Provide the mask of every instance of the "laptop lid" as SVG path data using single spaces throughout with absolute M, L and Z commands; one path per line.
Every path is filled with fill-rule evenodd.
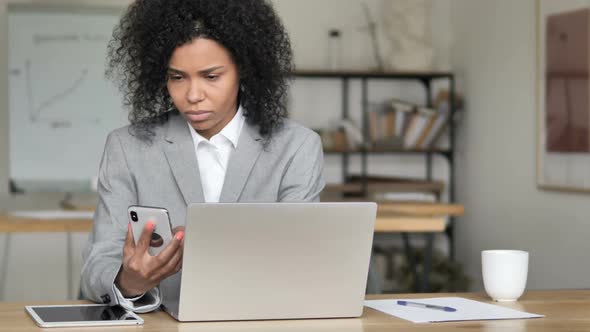
M 358 317 L 362 314 L 377 205 L 373 203 L 241 203 L 193 204 L 188 207 L 181 286 L 177 319 L 181 321 L 204 321 L 350 317 Z

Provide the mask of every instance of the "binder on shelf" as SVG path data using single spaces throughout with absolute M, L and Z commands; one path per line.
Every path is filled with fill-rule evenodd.
M 419 148 L 418 143 L 420 139 L 427 135 L 432 127 L 437 114 L 437 111 L 431 108 L 423 107 L 418 107 L 416 112 L 413 115 L 410 123 L 404 136 L 404 148 L 409 149 L 414 149 Z
M 324 151 L 343 151 L 349 149 L 349 144 L 347 136 L 343 129 L 339 129 L 335 130 L 321 129 L 314 129 L 315 132 L 319 134 L 322 142 L 322 147 Z
M 376 110 L 375 110 L 368 111 L 367 117 L 368 119 L 368 127 L 369 133 L 368 141 L 374 144 L 382 138 L 380 128 L 380 121 L 379 114 L 380 112 Z
M 323 128 L 313 130 L 320 135 L 324 151 L 332 152 L 337 151 L 337 152 L 354 151 L 356 150 L 364 144 L 363 135 L 360 129 L 349 119 L 343 119 L 336 128 L 329 129 Z
M 457 119 L 451 119 L 450 100 L 450 95 L 449 90 L 443 89 L 438 92 L 434 102 L 434 106 L 438 112 L 436 119 L 432 125 L 430 132 L 423 139 L 418 146 L 419 148 L 426 149 L 434 147 L 439 139 L 450 124 L 451 121 L 455 121 Z M 454 98 L 454 106 L 456 111 L 455 116 L 460 113 L 460 111 L 463 107 L 464 102 L 462 97 L 456 94 Z
M 364 142 L 363 135 L 360 129 L 354 124 L 352 120 L 348 119 L 343 119 L 340 124 L 340 128 L 343 130 L 346 135 L 347 140 L 349 149 L 354 150 L 362 146 Z
M 418 147 L 425 149 L 433 147 L 448 125 L 450 121 L 450 113 L 448 109 L 448 103 L 446 107 L 441 107 L 438 114 L 436 116 L 431 128 L 429 132 L 423 139 Z
M 341 129 L 339 129 L 332 132 L 332 138 L 334 143 L 334 147 L 333 148 L 339 151 L 343 151 L 349 149 L 349 142 L 345 131 Z
M 395 129 L 396 123 L 395 114 L 395 110 L 391 109 L 385 111 L 385 137 L 388 138 L 392 138 L 396 136 Z
M 425 143 L 426 139 L 430 134 L 439 115 L 439 114 L 434 113 L 430 118 L 425 126 L 424 130 L 421 132 L 416 143 L 416 148 L 421 149 L 425 149 L 428 147 Z
M 369 147 L 375 148 L 394 149 L 399 149 L 403 147 L 403 145 L 398 136 L 391 135 L 392 125 L 388 122 L 393 119 L 393 113 L 389 110 L 372 110 L 367 113 L 369 135 L 368 142 L 370 143 Z
M 415 112 L 416 105 L 399 99 L 392 99 L 391 104 L 391 108 L 395 114 L 394 136 L 404 136 L 404 129 L 406 128 L 411 116 L 411 114 Z

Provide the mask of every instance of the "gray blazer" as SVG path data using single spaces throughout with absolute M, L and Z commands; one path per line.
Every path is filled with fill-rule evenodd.
M 147 143 L 130 134 L 128 126 L 118 129 L 109 134 L 100 166 L 98 188 L 99 199 L 94 218 L 93 228 L 83 255 L 84 262 L 81 274 L 81 290 L 84 298 L 113 305 L 117 303 L 117 298 L 113 293 L 112 286 L 122 263 L 122 251 L 128 223 L 127 210 L 130 205 L 140 205 L 162 207 L 168 209 L 173 227 L 185 225 L 187 204 L 205 201 L 193 142 L 186 120 L 177 111 L 170 114 L 166 123 L 156 126 L 152 143 Z M 287 202 L 318 201 L 320 193 L 324 187 L 322 146 L 319 136 L 312 131 L 287 119 L 282 129 L 274 135 L 268 146 L 264 149 L 257 127 L 245 123 L 236 148 L 230 158 L 219 202 Z M 164 280 L 160 285 L 164 302 L 177 300 L 179 285 L 179 273 Z

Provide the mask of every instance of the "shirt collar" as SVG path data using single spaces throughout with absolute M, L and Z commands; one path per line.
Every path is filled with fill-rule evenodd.
M 219 135 L 224 137 L 231 142 L 234 148 L 237 148 L 238 141 L 243 125 L 245 122 L 245 118 L 243 115 L 243 109 L 241 105 L 240 105 L 236 113 L 232 119 L 218 134 L 214 135 L 211 139 Z M 204 141 L 210 141 L 205 138 L 196 131 L 188 121 L 187 121 L 193 140 L 195 143 L 195 148 L 200 143 Z

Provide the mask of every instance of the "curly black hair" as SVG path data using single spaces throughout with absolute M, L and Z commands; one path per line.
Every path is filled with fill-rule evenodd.
M 124 104 L 129 110 L 129 119 L 133 132 L 142 138 L 151 138 L 154 124 L 165 122 L 169 113 L 175 109 L 166 87 L 166 75 L 170 58 L 176 48 L 197 38 L 208 38 L 220 43 L 228 50 L 237 66 L 240 80 L 240 102 L 244 109 L 244 115 L 249 123 L 259 126 L 259 132 L 267 140 L 280 128 L 287 113 L 286 102 L 290 74 L 293 68 L 291 43 L 285 29 L 270 3 L 264 0 L 136 0 L 129 7 L 114 30 L 108 49 L 107 76 L 117 81 L 124 97 Z

